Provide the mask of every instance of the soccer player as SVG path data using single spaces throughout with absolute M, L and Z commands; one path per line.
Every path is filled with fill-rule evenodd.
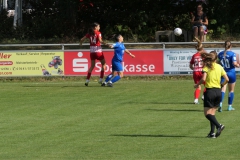
M 87 77 L 86 79 L 85 86 L 88 86 L 88 82 L 89 83 L 92 71 L 94 69 L 95 65 L 95 61 L 98 60 L 101 62 L 102 67 L 101 69 L 99 83 L 102 84 L 102 78 L 103 80 L 106 64 L 106 63 L 103 52 L 102 53 L 101 43 L 107 45 L 106 43 L 102 41 L 102 38 L 100 30 L 100 24 L 96 23 L 93 23 L 91 27 L 89 28 L 88 32 L 80 41 L 80 45 L 82 45 L 83 41 L 88 38 L 90 43 L 90 53 L 91 65 L 88 71 Z
M 236 79 L 235 67 L 239 67 L 239 63 L 238 65 L 236 58 L 236 55 L 231 49 L 232 46 L 230 41 L 225 41 L 225 50 L 219 53 L 218 56 L 219 61 L 222 66 L 226 72 L 228 77 L 229 77 L 228 88 L 229 92 L 228 99 L 228 111 L 231 111 L 235 110 L 232 106 L 233 101 L 234 97 L 234 91 Z M 222 112 L 222 103 L 224 99 L 226 89 L 227 85 L 226 85 L 222 87 L 222 96 L 220 106 L 218 110 L 218 112 Z
M 103 85 L 101 86 L 105 86 L 106 85 L 110 87 L 113 87 L 113 83 L 117 82 L 119 80 L 123 77 L 123 65 L 122 67 L 123 57 L 125 52 L 127 53 L 133 58 L 136 56 L 132 54 L 127 50 L 122 42 L 123 42 L 123 38 L 122 35 L 119 34 L 115 35 L 115 36 L 116 43 L 112 44 L 110 47 L 110 48 L 114 48 L 114 55 L 112 59 L 112 73 L 106 77 L 105 82 L 101 84 Z
M 205 116 L 210 122 L 210 132 L 207 137 L 210 138 L 214 138 L 218 137 L 221 133 L 225 126 L 219 123 L 215 117 L 215 113 L 217 109 L 220 105 L 221 97 L 221 87 L 228 83 L 229 80 L 225 71 L 222 66 L 216 63 L 217 57 L 217 52 L 213 51 L 209 53 L 204 52 L 201 54 L 203 61 L 204 66 L 203 69 L 203 74 L 202 78 L 198 83 L 193 86 L 197 89 L 204 81 L 205 83 L 206 90 L 204 93 L 204 112 Z M 223 76 L 224 80 L 221 84 L 221 76 Z M 215 132 L 215 126 L 217 129 L 216 135 Z
M 203 46 L 201 42 L 198 38 L 194 37 L 195 39 L 198 43 L 195 47 L 195 48 L 197 51 L 192 57 L 190 61 L 189 67 L 193 70 L 193 79 L 195 84 L 196 84 L 201 80 L 202 76 L 202 70 L 203 66 L 202 62 L 201 53 L 204 51 Z M 194 94 L 194 104 L 199 104 L 199 101 L 198 101 L 201 91 L 201 85 L 199 85 L 199 87 L 195 89 Z M 202 99 L 204 99 L 204 96 L 202 96 Z

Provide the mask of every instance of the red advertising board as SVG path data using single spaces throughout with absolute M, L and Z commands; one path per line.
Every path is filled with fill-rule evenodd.
M 125 54 L 123 60 L 124 75 L 159 75 L 163 74 L 163 50 L 130 50 L 132 54 L 133 54 L 137 57 L 133 58 L 127 54 Z M 65 75 L 86 75 L 89 67 L 90 67 L 91 63 L 89 53 L 90 55 L 89 51 L 85 50 L 82 50 L 78 51 L 65 51 L 64 54 L 65 65 L 64 66 Z M 113 50 L 104 50 L 104 54 L 107 64 L 106 70 L 106 74 L 111 72 L 111 62 L 113 55 Z M 99 75 L 101 70 L 101 62 L 97 61 L 94 69 L 92 73 L 92 75 Z

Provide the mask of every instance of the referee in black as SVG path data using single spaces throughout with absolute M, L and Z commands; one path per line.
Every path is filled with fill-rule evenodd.
M 219 136 L 225 127 L 224 125 L 220 124 L 217 120 L 215 116 L 216 111 L 220 105 L 221 97 L 221 87 L 225 85 L 229 80 L 226 73 L 221 65 L 217 64 L 216 62 L 217 58 L 217 54 L 214 50 L 209 53 L 203 52 L 201 55 L 203 62 L 204 67 L 203 68 L 203 74 L 202 78 L 199 82 L 199 83 L 195 84 L 194 87 L 197 88 L 204 82 L 205 82 L 206 91 L 204 93 L 204 112 L 205 116 L 210 122 L 210 132 L 207 137 L 210 138 L 215 138 Z M 221 85 L 221 76 L 225 77 L 224 78 L 224 81 Z M 216 134 L 215 131 L 215 126 L 217 129 Z

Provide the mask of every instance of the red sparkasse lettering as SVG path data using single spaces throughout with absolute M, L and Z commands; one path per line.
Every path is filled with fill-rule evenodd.
M 3 59 L 9 59 L 10 58 L 12 54 L 8 54 L 0 53 L 0 58 Z

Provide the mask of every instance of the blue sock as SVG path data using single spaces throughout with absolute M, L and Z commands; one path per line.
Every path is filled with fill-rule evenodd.
M 112 78 L 112 74 L 110 74 L 106 77 L 105 81 L 106 83 Z
M 111 80 L 112 82 L 113 83 L 114 83 L 121 79 L 122 78 L 118 75 L 116 76 Z
M 228 98 L 228 104 L 231 105 L 232 105 L 234 97 L 234 92 L 230 92 Z
M 225 92 L 221 92 L 221 96 L 222 94 L 221 98 L 221 102 L 223 102 L 225 94 Z

